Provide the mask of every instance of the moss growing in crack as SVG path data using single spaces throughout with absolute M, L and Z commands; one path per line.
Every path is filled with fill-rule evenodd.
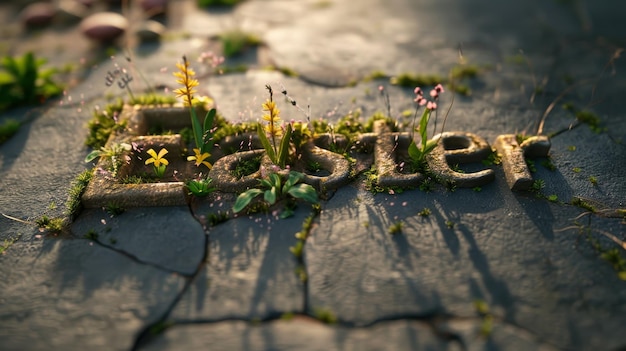
M 19 236 L 15 236 L 17 237 L 6 239 L 5 238 L 2 244 L 0 244 L 0 255 L 4 254 L 4 252 L 14 244 L 19 238 Z
M 238 30 L 232 30 L 221 34 L 219 38 L 222 44 L 222 49 L 223 55 L 227 58 L 235 56 L 241 53 L 246 49 L 253 46 L 257 46 L 261 44 L 261 40 L 258 36 Z
M 413 88 L 416 86 L 434 86 L 444 81 L 444 80 L 440 75 L 432 74 L 421 74 L 403 73 L 398 75 L 391 78 L 390 81 L 391 84 L 400 86 L 405 87 Z
M 78 175 L 72 183 L 69 192 L 68 198 L 66 202 L 66 208 L 64 214 L 70 218 L 70 221 L 76 215 L 79 210 L 81 205 L 81 201 L 80 199 L 87 186 L 91 180 L 93 176 L 93 170 L 89 169 L 84 171 Z
M 125 208 L 124 208 L 116 202 L 110 201 L 109 203 L 108 201 L 104 208 L 107 213 L 112 216 L 116 216 L 120 215 L 125 212 Z
M 159 321 L 149 327 L 149 333 L 153 335 L 157 335 L 161 334 L 166 330 L 172 326 L 173 326 L 173 322 Z
M 207 220 L 207 224 L 211 226 L 212 227 L 225 222 L 229 220 L 230 216 L 228 212 L 227 211 L 225 212 L 219 211 L 216 213 L 209 213 L 206 218 Z
M 590 212 L 595 213 L 596 209 L 593 205 L 579 197 L 573 197 L 570 203 L 573 205 L 586 210 Z
M 606 128 L 601 127 L 601 121 L 598 115 L 590 111 L 586 110 L 582 110 L 575 113 L 575 117 L 580 123 L 587 124 L 591 130 L 595 133 L 600 133 L 606 131 Z
M 393 223 L 388 229 L 388 233 L 392 235 L 398 234 L 402 233 L 403 223 L 402 221 L 400 221 Z
M 304 246 L 304 241 L 302 240 L 298 240 L 295 245 L 289 248 L 290 252 L 298 259 L 301 259 L 302 257 Z
M 104 146 L 110 135 L 114 132 L 122 130 L 126 127 L 126 121 L 119 121 L 118 117 L 123 109 L 124 105 L 123 99 L 119 98 L 116 101 L 108 105 L 102 110 L 98 109 L 94 111 L 93 116 L 87 125 L 89 132 L 85 144 L 90 147 L 96 149 Z
M 419 213 L 418 211 L 418 215 L 422 217 L 426 217 L 430 215 L 431 214 L 431 210 L 430 209 L 425 207 Z
M 84 236 L 85 239 L 88 239 L 93 241 L 97 241 L 99 237 L 99 235 L 95 229 L 89 229 L 85 235 Z
M 232 175 L 238 179 L 240 179 L 255 172 L 259 170 L 261 164 L 262 154 L 258 154 L 260 155 L 249 159 L 241 160 L 235 167 L 231 172 Z
M 59 217 L 49 217 L 46 215 L 44 215 L 35 221 L 39 229 L 45 231 L 50 234 L 59 234 L 63 232 L 66 227 L 66 219 Z
M 314 309 L 314 317 L 323 323 L 328 324 L 336 324 L 338 320 L 336 316 L 332 310 L 325 308 L 318 308 Z
M 478 299 L 474 301 L 474 307 L 477 313 L 480 317 L 482 321 L 480 327 L 480 336 L 485 337 L 485 338 L 490 336 L 492 332 L 493 328 L 493 316 L 490 311 L 488 304 L 484 300 Z

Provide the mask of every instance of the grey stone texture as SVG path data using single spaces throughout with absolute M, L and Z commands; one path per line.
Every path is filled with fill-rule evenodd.
M 169 3 L 162 41 L 134 46 L 130 63 L 123 57 L 130 52 L 120 49 L 114 54 L 83 37 L 77 25 L 24 33 L 17 15 L 25 2 L 0 4 L 1 55 L 34 51 L 58 68 L 70 63 L 76 70 L 61 75 L 68 92 L 41 105 L 18 108 L 0 113 L 0 122 L 13 118 L 23 122 L 17 134 L 0 146 L 0 213 L 0 286 L 0 350 L 78 350 L 285 349 L 582 350 L 623 350 L 623 327 L 626 323 L 626 283 L 593 244 L 625 254 L 615 241 L 624 241 L 624 161 L 626 66 L 618 48 L 625 47 L 624 4 L 613 1 L 567 1 L 410 0 L 316 1 L 248 0 L 231 9 L 197 9 L 193 0 Z M 477 77 L 460 80 L 472 90 L 469 96 L 456 95 L 444 130 L 474 133 L 494 146 L 499 135 L 518 134 L 549 136 L 552 171 L 538 158 L 529 178 L 544 181 L 543 195 L 511 191 L 503 166 L 459 165 L 466 173 L 492 168 L 495 178 L 477 190 L 435 186 L 431 192 L 412 190 L 374 194 L 364 189 L 364 175 L 324 197 L 320 214 L 315 217 L 300 261 L 291 253 L 310 207 L 301 203 L 293 218 L 278 220 L 275 213 L 232 216 L 233 194 L 217 194 L 174 207 L 137 207 L 113 217 L 100 208 L 85 209 L 61 236 L 41 233 L 33 222 L 43 215 L 61 216 L 72 178 L 92 165 L 82 162 L 89 151 L 83 144 L 92 110 L 128 93 L 104 82 L 107 72 L 124 65 L 133 75 L 132 90 L 137 94 L 147 89 L 138 72 L 160 93 L 175 89 L 172 71 L 185 53 L 200 77 L 199 93 L 214 97 L 219 112 L 232 122 L 259 120 L 266 84 L 285 88 L 303 110 L 310 104 L 313 118 L 335 122 L 342 116 L 359 110 L 364 119 L 377 111 L 388 111 L 377 87 L 383 84 L 390 97 L 391 115 L 406 126 L 413 120 L 402 113 L 414 108 L 412 88 L 389 86 L 388 79 L 361 80 L 377 70 L 393 77 L 402 73 L 438 74 L 444 79 L 460 58 L 480 69 Z M 214 36 L 234 28 L 255 33 L 265 44 L 228 62 L 247 64 L 246 72 L 220 75 L 195 61 L 203 51 L 216 50 Z M 597 114 L 599 133 L 580 121 L 563 104 Z M 436 135 L 453 97 L 447 83 L 439 102 Z M 306 121 L 305 114 L 279 99 L 282 120 Z M 297 72 L 300 78 L 262 69 L 269 64 Z M 312 318 L 324 312 L 336 318 L 336 325 L 325 325 Z M 595 206 L 597 214 L 570 204 L 575 197 Z M 132 18 L 127 32 L 133 39 L 144 18 Z M 209 222 L 215 212 L 231 219 L 212 227 Z M 476 309 L 477 301 L 489 307 L 488 316 Z M 93 10 L 116 10 L 101 2 Z M 427 207 L 431 215 L 419 215 Z

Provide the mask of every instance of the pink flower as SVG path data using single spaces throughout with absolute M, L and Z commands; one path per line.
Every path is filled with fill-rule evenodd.
M 441 93 L 445 92 L 445 91 L 442 85 L 440 84 L 438 84 L 434 89 L 438 92 L 436 93 Z
M 421 96 L 417 96 L 414 100 L 419 106 L 424 106 L 427 102 L 427 100 Z
M 416 96 L 423 96 L 423 93 L 420 87 L 415 87 L 414 92 Z
M 438 97 L 438 93 L 435 89 L 431 89 L 433 90 L 430 90 L 430 95 L 431 97 L 436 99 Z
M 380 86 L 379 84 L 378 89 L 380 92 L 383 92 L 384 88 L 381 84 Z
M 429 101 L 428 102 L 426 108 L 432 111 L 432 110 L 436 110 L 437 108 L 437 104 L 435 102 Z

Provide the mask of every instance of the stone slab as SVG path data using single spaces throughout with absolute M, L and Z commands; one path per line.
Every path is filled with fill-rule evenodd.
M 366 325 L 382 319 L 433 316 L 470 316 L 475 314 L 473 300 L 485 299 L 503 321 L 525 328 L 542 340 L 563 348 L 579 347 L 590 348 L 622 342 L 612 330 L 626 321 L 624 287 L 626 282 L 620 280 L 612 268 L 592 252 L 580 253 L 578 247 L 590 249 L 590 244 L 580 240 L 576 231 L 558 231 L 572 225 L 572 219 L 583 211 L 570 206 L 553 204 L 533 197 L 513 194 L 506 184 L 502 171 L 498 170 L 495 183 L 485 187 L 481 192 L 463 189 L 451 193 L 410 191 L 393 195 L 377 195 L 352 187 L 340 189 L 324 208 L 319 219 L 320 225 L 313 229 L 306 244 L 305 261 L 309 278 L 309 314 L 320 308 L 332 310 L 340 321 L 357 325 Z M 619 231 L 619 219 L 593 219 L 597 226 L 608 228 L 618 225 L 611 232 Z M 390 226 L 403 222 L 401 233 L 389 234 Z M 432 213 L 425 218 L 417 214 L 426 206 Z M 590 324 L 599 325 L 592 332 L 589 328 Z
M 102 209 L 91 209 L 83 211 L 72 225 L 72 232 L 75 237 L 82 238 L 90 231 L 95 232 L 99 243 L 108 247 L 113 250 L 118 250 L 135 258 L 141 262 L 189 276 L 196 272 L 199 264 L 203 261 L 205 253 L 206 236 L 202 226 L 192 215 L 188 207 L 159 207 L 155 208 L 128 208 L 122 214 L 113 216 Z
M 175 321 L 215 320 L 225 318 L 243 318 L 247 319 L 275 317 L 286 312 L 303 312 L 305 293 L 303 284 L 295 273 L 299 263 L 288 248 L 296 244 L 295 234 L 301 230 L 303 220 L 309 215 L 308 205 L 302 204 L 291 218 L 281 220 L 273 215 L 260 214 L 240 217 L 226 222 L 210 229 L 207 262 L 172 312 L 170 318 Z
M 7 351 L 28 350 L 130 350 L 136 336 L 146 323 L 152 323 L 159 319 L 183 288 L 184 282 L 183 277 L 156 269 L 148 265 L 138 263 L 116 252 L 94 244 L 87 240 L 64 240 L 43 238 L 16 244 L 0 258 L 0 270 L 3 278 L 0 282 L 0 316 L 2 349 Z
M 440 338 L 427 323 L 409 320 L 385 322 L 366 328 L 348 328 L 340 326 L 329 326 L 307 317 L 296 316 L 291 320 L 282 320 L 253 324 L 243 321 L 226 321 L 217 323 L 203 324 L 176 325 L 155 339 L 153 343 L 146 346 L 143 350 L 176 350 L 182 343 L 192 349 L 233 350 L 349 350 L 462 350 L 458 343 Z

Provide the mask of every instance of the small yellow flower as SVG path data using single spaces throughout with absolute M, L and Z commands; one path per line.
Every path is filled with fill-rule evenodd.
M 268 100 L 262 104 L 263 110 L 269 113 L 262 116 L 263 120 L 268 121 L 268 125 L 264 127 L 265 131 L 272 136 L 279 136 L 282 134 L 282 130 L 277 126 L 280 121 L 280 116 L 279 118 L 280 110 L 276 106 L 276 102 Z
M 149 149 L 147 152 L 151 157 L 146 160 L 145 163 L 147 165 L 151 163 L 153 163 L 155 168 L 156 167 L 160 167 L 162 163 L 163 165 L 167 165 L 170 163 L 164 158 L 163 157 L 169 152 L 164 148 L 162 148 L 159 152 L 157 156 L 157 154 L 153 149 Z
M 212 167 L 211 163 L 205 160 L 210 157 L 210 153 L 206 152 L 205 153 L 201 153 L 200 149 L 196 148 L 193 149 L 195 155 L 186 157 L 188 161 L 195 161 L 195 165 L 198 167 L 202 164 L 203 164 L 209 169 L 213 168 Z
M 183 63 L 175 63 L 180 72 L 174 72 L 173 75 L 177 78 L 176 82 L 182 86 L 181 88 L 173 90 L 177 97 L 183 97 L 184 105 L 187 106 L 192 106 L 193 94 L 197 92 L 193 88 L 199 86 L 198 80 L 194 79 L 195 71 L 189 67 L 189 63 L 184 55 L 183 58 Z

